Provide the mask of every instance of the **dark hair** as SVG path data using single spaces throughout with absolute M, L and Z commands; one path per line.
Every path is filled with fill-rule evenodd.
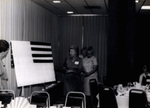
M 72 49 L 74 49 L 76 53 L 77 57 L 79 54 L 79 47 L 75 45 L 71 45 L 69 49 L 69 51 Z
M 9 43 L 5 40 L 0 40 L 0 53 L 3 52 L 7 51 L 9 48 Z
M 87 51 L 87 47 L 83 47 L 81 50 L 81 53 L 83 51 Z
M 94 50 L 92 46 L 89 46 L 87 49 L 87 51 L 91 51 L 92 56 L 94 54 Z

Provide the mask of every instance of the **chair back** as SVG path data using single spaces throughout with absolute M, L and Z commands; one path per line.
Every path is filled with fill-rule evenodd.
M 129 108 L 147 108 L 148 104 L 147 97 L 145 91 L 144 91 L 140 89 L 131 89 L 129 93 Z
M 7 90 L 3 89 L 5 90 L 0 90 L 0 100 L 2 103 L 2 104 L 6 105 L 10 103 L 12 99 L 16 98 L 15 97 L 15 94 L 13 90 Z
M 118 106 L 115 94 L 114 89 L 112 87 L 100 85 L 99 90 L 99 98 L 100 108 L 118 108 Z
M 33 104 L 38 106 L 36 107 L 49 108 L 50 104 L 50 95 L 45 91 L 36 91 L 32 92 L 32 93 L 30 97 L 30 104 Z
M 98 92 L 98 84 L 96 79 L 90 79 L 89 83 L 90 87 L 91 99 L 91 105 L 95 107 L 97 106 L 98 102 L 98 100 L 96 96 L 97 96 Z
M 98 93 L 98 85 L 96 79 L 90 79 L 90 83 L 89 81 L 90 85 L 90 89 L 91 95 L 92 95 L 96 96 Z
M 83 92 L 71 91 L 67 93 L 65 101 L 65 106 L 67 107 L 68 106 L 74 108 L 86 108 L 86 98 L 84 93 Z

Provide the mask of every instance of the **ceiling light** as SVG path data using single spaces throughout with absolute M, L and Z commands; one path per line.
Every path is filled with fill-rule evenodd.
M 150 10 L 150 6 L 142 6 L 141 9 L 146 10 Z
M 71 11 L 67 11 L 68 14 L 73 14 L 75 12 Z
M 136 3 L 140 2 L 138 1 L 140 0 L 135 0 Z
M 61 1 L 59 0 L 54 0 L 53 3 L 61 3 Z

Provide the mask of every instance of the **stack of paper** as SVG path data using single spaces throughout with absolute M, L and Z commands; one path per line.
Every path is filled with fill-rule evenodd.
M 7 105 L 7 108 L 36 108 L 36 105 L 31 105 L 27 99 L 23 97 L 16 97 L 15 99 L 10 102 L 11 103 Z

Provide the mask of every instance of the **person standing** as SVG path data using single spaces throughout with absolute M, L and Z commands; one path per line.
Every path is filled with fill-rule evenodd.
M 90 87 L 90 80 L 94 80 L 92 79 L 96 80 L 97 83 L 98 81 L 98 75 L 97 70 L 98 64 L 97 59 L 94 55 L 94 50 L 92 46 L 89 46 L 87 49 L 87 56 L 83 58 L 83 67 L 84 71 L 83 69 L 84 77 L 84 92 L 86 96 L 88 103 L 91 103 L 91 99 L 92 100 L 96 101 L 95 102 L 95 108 L 97 105 L 97 101 L 96 96 L 93 100 L 93 97 L 91 94 Z M 89 106 L 91 105 L 86 105 Z M 92 107 L 94 107 L 93 105 Z
M 63 68 L 65 72 L 64 83 L 64 92 L 65 96 L 69 91 L 82 91 L 81 78 L 82 64 L 82 60 L 79 56 L 79 50 L 78 46 L 74 45 L 72 45 L 69 49 L 69 57 L 67 57 L 64 63 Z
M 150 84 L 150 74 L 147 69 L 147 65 L 144 65 L 143 68 L 143 72 L 139 77 L 139 83 L 142 85 Z
M 78 56 L 82 58 L 82 59 L 86 57 L 87 57 L 87 47 L 83 47 L 81 50 L 81 55 Z
M 0 40 L 0 89 L 8 89 L 7 81 L 8 81 L 7 73 L 6 68 L 3 62 L 3 59 L 6 58 L 7 55 L 9 51 L 9 43 L 5 40 Z

